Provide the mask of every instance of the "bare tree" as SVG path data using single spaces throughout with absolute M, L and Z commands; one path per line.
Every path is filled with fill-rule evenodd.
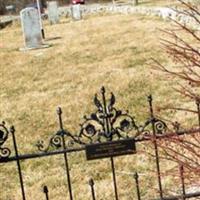
M 5 5 L 5 1 L 4 0 L 0 0 L 0 15 L 1 15 L 5 14 L 6 10 Z
M 177 79 L 179 83 L 178 87 L 176 89 L 177 91 L 186 97 L 189 97 L 192 101 L 196 101 L 197 105 L 197 109 L 192 110 L 181 108 L 172 108 L 174 109 L 186 111 L 195 114 L 199 117 L 199 128 L 200 126 L 200 107 L 199 109 L 200 101 L 200 28 L 200 4 L 193 1 L 178 0 L 181 4 L 180 8 L 173 9 L 176 13 L 177 19 L 172 19 L 175 25 L 169 30 L 163 30 L 166 36 L 161 42 L 166 53 L 172 60 L 174 64 L 173 66 L 166 66 L 154 59 L 154 61 L 156 68 Z M 160 142 L 159 144 L 162 148 L 164 152 L 166 159 L 172 160 L 184 166 L 189 172 L 188 178 L 192 178 L 193 173 L 197 181 L 200 177 L 200 132 L 198 132 L 190 136 L 174 137 L 169 139 L 164 142 Z
M 174 28 L 170 30 L 163 30 L 167 35 L 169 39 L 162 39 L 163 46 L 167 53 L 175 63 L 174 70 L 168 67 L 164 66 L 160 63 L 155 60 L 157 67 L 163 71 L 176 77 L 180 80 L 180 86 L 178 91 L 187 96 L 191 98 L 196 100 L 200 99 L 200 95 L 199 91 L 200 81 L 200 32 L 199 28 L 200 26 L 200 14 L 199 7 L 200 5 L 196 4 L 188 3 L 182 0 L 179 0 L 184 7 L 179 10 L 177 8 L 175 11 L 177 14 L 177 18 L 181 17 L 186 19 L 184 24 L 183 21 L 173 20 L 175 24 Z M 188 19 L 188 23 L 186 22 Z

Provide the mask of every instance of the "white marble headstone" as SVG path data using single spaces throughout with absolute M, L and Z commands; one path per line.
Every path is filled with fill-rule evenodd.
M 82 15 L 81 6 L 80 4 L 74 4 L 76 5 L 72 5 L 71 10 L 72 18 L 75 20 L 81 20 L 82 19 Z
M 21 21 L 23 32 L 25 44 L 25 48 L 30 49 L 36 48 L 40 48 L 43 44 L 43 42 L 41 32 L 41 28 L 39 20 L 39 15 L 37 9 L 33 8 L 24 8 L 20 13 Z
M 50 24 L 55 24 L 59 22 L 59 16 L 58 3 L 55 1 L 49 1 L 47 5 L 48 5 L 48 16 Z

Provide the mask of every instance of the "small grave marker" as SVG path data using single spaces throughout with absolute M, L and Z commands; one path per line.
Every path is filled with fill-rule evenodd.
M 59 21 L 59 16 L 58 3 L 55 1 L 51 1 L 49 2 L 48 3 L 48 17 L 50 24 L 57 24 Z
M 82 19 L 82 15 L 81 6 L 80 4 L 75 4 L 77 5 L 72 5 L 71 9 L 72 17 L 74 20 L 81 20 Z

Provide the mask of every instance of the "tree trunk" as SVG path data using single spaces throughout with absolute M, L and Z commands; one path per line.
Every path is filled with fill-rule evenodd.
M 0 0 L 0 15 L 2 15 L 6 13 L 5 2 L 4 0 Z
M 137 6 L 138 4 L 138 0 L 133 0 L 133 5 Z

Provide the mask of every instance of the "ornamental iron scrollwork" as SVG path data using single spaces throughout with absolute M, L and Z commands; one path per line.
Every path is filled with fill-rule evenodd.
M 116 101 L 116 99 L 113 93 L 110 94 L 110 97 L 107 101 L 105 94 L 106 92 L 104 87 L 102 87 L 101 90 L 101 98 L 100 100 L 97 94 L 96 94 L 94 98 L 94 103 L 97 108 L 97 111 L 91 114 L 89 117 L 85 116 L 85 121 L 81 124 L 81 128 L 80 132 L 78 136 L 79 140 L 80 141 L 84 144 L 110 141 L 122 139 L 129 138 L 129 134 L 132 130 L 136 130 L 136 133 L 138 128 L 136 125 L 133 117 L 129 115 L 128 111 L 124 112 L 115 108 L 114 106 Z M 133 136 L 131 137 L 135 137 L 137 135 Z
M 49 143 L 46 148 L 44 141 L 43 140 L 39 140 L 36 145 L 37 146 L 39 151 L 46 152 L 47 152 L 52 149 L 58 149 L 62 147 L 63 145 L 63 141 L 62 143 L 63 137 L 68 137 L 69 139 L 69 141 L 67 141 L 66 147 L 69 148 L 74 146 L 76 140 L 76 142 L 77 142 L 79 141 L 75 139 L 75 137 L 73 136 L 68 132 L 64 130 L 61 130 L 59 131 L 51 137 Z
M 154 135 L 153 131 L 152 130 L 152 125 L 154 126 L 155 134 L 155 136 L 160 136 L 166 134 L 167 130 L 167 126 L 165 122 L 159 119 L 155 118 L 147 120 L 143 126 L 139 126 L 138 129 L 138 133 L 139 133 L 136 138 L 139 139 L 139 138 L 141 139 L 145 137 L 150 137 Z
M 141 138 L 155 136 L 155 137 L 158 136 L 166 134 L 168 129 L 167 124 L 162 120 L 155 117 L 154 115 L 152 102 L 153 100 L 151 95 L 149 95 L 148 98 L 149 107 L 150 113 L 150 117 L 142 126 L 138 126 L 138 133 L 139 133 L 137 137 L 135 138 Z
M 4 145 L 8 138 L 9 134 L 9 132 L 6 126 L 5 127 L 5 122 L 2 122 L 0 125 L 0 160 L 4 160 L 8 158 L 10 156 L 11 152 L 11 150 L 9 148 L 5 147 L 4 146 Z
M 46 148 L 43 140 L 37 141 L 39 142 L 35 145 L 37 146 L 39 151 L 46 152 L 47 152 L 52 149 L 60 149 L 62 146 L 64 149 L 73 147 L 75 144 L 76 143 L 80 143 L 77 139 L 76 140 L 77 136 L 73 136 L 71 133 L 66 130 L 63 129 L 62 113 L 62 109 L 59 107 L 58 106 L 57 112 L 59 119 L 60 130 L 50 138 L 49 144 L 48 144 Z M 66 140 L 67 138 L 67 142 Z
M 45 148 L 44 141 L 39 141 L 37 144 L 38 149 L 41 151 L 46 152 L 52 149 L 67 148 L 75 147 L 73 145 L 78 145 L 85 146 L 83 145 L 98 143 L 110 141 L 121 140 L 128 138 L 132 138 L 136 139 L 148 136 L 158 136 L 166 133 L 167 129 L 167 126 L 165 122 L 159 119 L 155 118 L 153 113 L 152 98 L 150 95 L 148 98 L 151 117 L 142 125 L 137 125 L 133 117 L 126 111 L 119 110 L 115 106 L 116 99 L 113 93 L 110 93 L 110 98 L 106 99 L 106 91 L 103 86 L 101 89 L 101 99 L 98 94 L 95 94 L 94 100 L 94 104 L 97 110 L 88 116 L 84 116 L 84 121 L 80 125 L 80 132 L 76 135 L 71 133 L 63 128 L 62 116 L 62 112 L 61 108 L 58 108 L 57 113 L 59 117 L 60 130 L 50 138 L 49 144 Z

